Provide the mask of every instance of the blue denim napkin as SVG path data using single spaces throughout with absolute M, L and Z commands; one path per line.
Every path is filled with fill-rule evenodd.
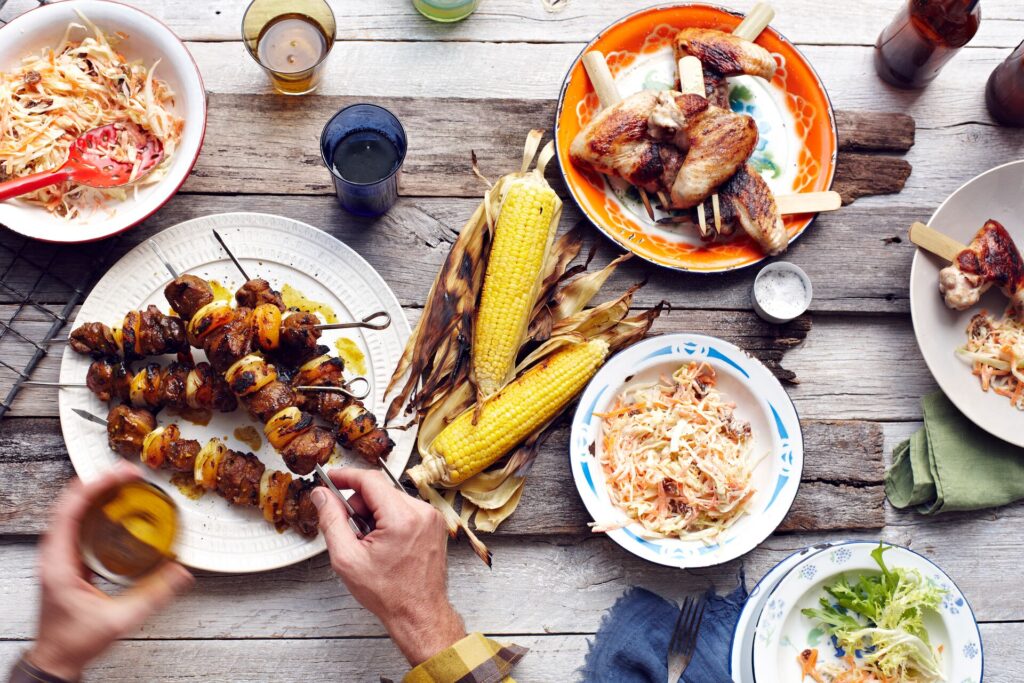
M 618 600 L 604 617 L 581 670 L 582 680 L 589 683 L 665 683 L 667 676 L 667 653 L 673 627 L 679 612 L 678 606 L 643 588 L 631 588 Z M 681 680 L 687 683 L 727 683 L 732 680 L 729 673 L 730 651 L 734 628 L 747 597 L 742 571 L 738 587 L 723 597 L 709 592 L 695 655 Z

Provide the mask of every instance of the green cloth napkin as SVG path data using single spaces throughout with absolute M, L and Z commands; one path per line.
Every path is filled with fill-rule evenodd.
M 938 391 L 923 398 L 924 427 L 894 449 L 892 465 L 886 473 L 885 488 L 888 499 L 897 508 L 916 506 L 919 512 L 926 514 L 997 507 L 1024 498 L 1024 450 L 994 437 L 972 423 L 954 406 L 942 392 Z M 1024 430 L 1024 414 L 1021 419 Z

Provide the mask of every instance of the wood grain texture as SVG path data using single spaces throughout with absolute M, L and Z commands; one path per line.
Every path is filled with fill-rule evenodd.
M 885 526 L 881 485 L 884 469 L 882 428 L 877 424 L 864 422 L 804 422 L 805 464 L 802 487 L 789 517 L 782 524 L 781 530 L 867 529 Z M 73 473 L 56 418 L 39 419 L 9 419 L 0 423 L 0 479 L 10 482 L 0 503 L 0 534 L 39 534 L 46 528 L 48 506 Z M 588 534 L 590 518 L 576 492 L 566 455 L 569 436 L 569 419 L 567 415 L 542 446 L 519 508 L 499 530 L 498 535 Z M 837 463 L 855 463 L 856 467 L 842 468 Z
M 325 170 L 317 141 L 323 124 L 337 110 L 361 100 L 355 97 L 282 98 L 278 96 L 214 94 L 210 98 L 206 146 L 183 191 L 209 193 L 242 192 L 249 193 L 334 194 L 330 176 Z M 400 191 L 407 196 L 479 196 L 486 186 L 470 172 L 471 151 L 476 154 L 482 171 L 493 178 L 509 170 L 520 158 L 525 134 L 532 128 L 548 126 L 553 121 L 557 102 L 550 100 L 419 99 L 421 98 L 380 98 L 375 102 L 393 111 L 403 122 L 411 142 L 400 179 Z M 856 180 L 856 192 L 847 198 L 851 200 L 861 196 L 899 192 L 909 170 L 909 163 L 886 156 L 856 155 L 844 164 L 844 149 L 909 149 L 906 116 L 893 128 L 884 124 L 885 115 L 844 112 L 840 132 L 840 170 L 836 189 L 843 194 L 848 177 Z M 547 173 L 554 187 L 564 195 L 566 191 L 556 166 Z M 893 165 L 908 168 L 903 176 L 888 171 Z M 253 135 L 261 141 L 258 147 L 253 146 Z M 909 143 L 914 140 L 911 120 Z M 496 125 L 480 125 L 493 120 Z
M 357 218 L 341 210 L 333 197 L 240 196 L 230 195 L 178 196 L 154 216 L 116 241 L 102 243 L 114 259 L 160 230 L 193 218 L 220 212 L 249 211 L 272 213 L 299 220 L 328 231 L 366 258 L 388 283 L 404 306 L 420 306 L 457 233 L 476 207 L 479 199 L 403 197 L 386 216 L 373 220 Z M 784 258 L 804 268 L 814 283 L 813 312 L 905 313 L 909 311 L 909 270 L 915 248 L 905 239 L 909 225 L 932 211 L 904 204 L 905 193 L 886 200 L 867 198 L 833 213 L 819 216 L 802 237 L 790 247 Z M 606 285 L 606 292 L 621 291 L 635 281 L 647 279 L 649 284 L 637 293 L 635 304 L 646 307 L 666 299 L 676 308 L 750 310 L 750 287 L 757 267 L 709 277 L 654 267 L 636 258 L 620 267 Z M 79 247 L 68 251 L 62 271 L 70 277 L 84 275 L 93 263 L 91 252 Z M 621 253 L 617 246 L 593 229 L 587 238 L 597 249 L 593 267 L 599 267 Z M 43 301 L 65 301 L 68 291 L 46 279 L 43 283 Z M 583 218 L 573 203 L 565 204 L 560 228 L 565 231 Z M 20 267 L 13 272 L 14 279 L 27 288 L 38 274 Z M 20 244 L 21 238 L 5 231 L 0 232 L 0 243 Z M 26 252 L 33 256 L 46 250 L 44 245 L 31 244 Z M 11 294 L 0 290 L 0 303 L 14 300 Z
M 369 6 L 362 0 L 332 0 L 331 4 L 339 21 L 337 37 L 342 42 L 374 40 L 465 42 L 469 41 L 586 42 L 610 23 L 627 14 L 651 6 L 647 0 L 618 0 L 614 2 L 588 2 L 584 0 L 568 0 L 560 12 L 549 14 L 538 0 L 487 0 L 469 20 L 452 25 L 438 24 L 427 20 L 415 12 L 407 0 L 388 0 Z M 886 0 L 866 0 L 855 5 L 836 5 L 824 13 L 821 5 L 813 0 L 784 0 L 772 3 L 778 10 L 772 25 L 796 43 L 827 45 L 845 44 L 872 45 L 881 29 L 895 13 L 894 5 Z M 136 0 L 134 4 L 163 21 L 185 40 L 234 41 L 239 38 L 239 28 L 246 3 L 218 1 L 199 3 L 169 3 L 158 0 Z M 984 20 L 971 45 L 980 46 L 1011 47 L 1019 42 L 1019 9 L 1013 0 L 989 0 L 985 6 Z M 6 20 L 36 5 L 35 0 L 10 0 L 0 19 Z M 736 0 L 728 5 L 738 11 L 747 12 L 754 0 Z
M 213 683 L 263 681 L 280 672 L 282 662 L 287 662 L 289 680 L 376 682 L 381 674 L 399 680 L 407 668 L 398 651 L 386 639 L 361 639 L 317 640 L 276 638 L 271 640 L 197 642 L 186 640 L 125 641 L 115 646 L 110 653 L 87 670 L 86 679 L 122 683 L 158 679 L 164 683 L 194 683 L 197 679 Z M 577 680 L 576 670 L 583 664 L 589 645 L 586 635 L 519 635 L 503 639 L 530 648 L 530 653 L 515 670 L 515 679 L 521 683 L 545 683 Z M 985 679 L 986 683 L 1016 683 L 1024 678 L 1024 669 L 1017 656 L 1024 628 L 1021 624 L 989 623 L 981 626 L 986 658 Z M 0 670 L 5 670 L 19 657 L 24 643 L 0 641 Z M 204 656 L 194 656 L 200 646 Z

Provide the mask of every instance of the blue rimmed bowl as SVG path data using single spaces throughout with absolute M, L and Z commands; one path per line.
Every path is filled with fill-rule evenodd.
M 670 334 L 647 339 L 617 354 L 600 369 L 583 394 L 573 420 L 570 447 L 571 470 L 578 491 L 591 517 L 601 525 L 621 527 L 605 532 L 615 542 L 637 556 L 659 564 L 682 568 L 712 566 L 735 559 L 757 546 L 777 528 L 789 510 L 797 492 L 803 467 L 803 439 L 796 408 L 777 379 L 762 363 L 734 345 L 716 338 L 691 334 Z M 610 501 L 600 463 L 602 419 L 595 414 L 605 412 L 619 395 L 633 386 L 669 376 L 683 364 L 695 361 L 707 362 L 715 369 L 721 394 L 736 404 L 736 416 L 751 423 L 754 441 L 751 457 L 761 459 L 753 474 L 754 495 L 748 504 L 747 513 L 715 541 L 684 541 L 677 538 L 654 537 Z

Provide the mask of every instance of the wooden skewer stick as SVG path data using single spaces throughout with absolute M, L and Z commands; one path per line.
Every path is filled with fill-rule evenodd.
M 607 108 L 619 103 L 622 99 L 603 53 L 595 49 L 583 55 L 581 60 L 597 95 L 602 108 Z M 653 221 L 655 216 L 652 204 L 645 189 L 637 187 L 646 212 Z M 610 175 L 609 180 L 616 189 L 623 189 L 629 185 L 625 181 Z M 663 202 L 663 206 L 667 206 L 666 198 L 662 198 L 659 194 L 659 199 Z
M 912 243 L 924 250 L 934 254 L 948 261 L 954 262 L 958 254 L 968 247 L 962 244 L 933 228 L 921 222 L 915 222 L 911 225 L 909 236 Z
M 775 196 L 776 204 L 780 215 L 791 215 L 809 213 L 818 213 L 837 210 L 842 206 L 841 196 L 836 191 L 817 191 Z M 689 218 L 682 216 L 671 216 L 658 220 L 663 223 L 679 223 L 688 222 Z M 712 195 L 713 205 L 717 195 Z
M 679 74 L 681 91 L 685 94 L 691 94 L 706 98 L 702 64 L 697 57 L 689 55 L 681 58 L 678 63 Z M 711 234 L 707 224 L 707 220 L 703 201 L 696 206 L 698 221 L 698 229 L 703 239 L 708 239 Z M 714 193 L 712 200 L 715 217 L 716 237 L 720 229 L 721 223 L 720 211 L 718 209 L 718 196 Z
M 733 32 L 733 35 L 749 41 L 753 42 L 768 25 L 775 16 L 775 11 L 768 3 L 758 2 L 751 10 Z

